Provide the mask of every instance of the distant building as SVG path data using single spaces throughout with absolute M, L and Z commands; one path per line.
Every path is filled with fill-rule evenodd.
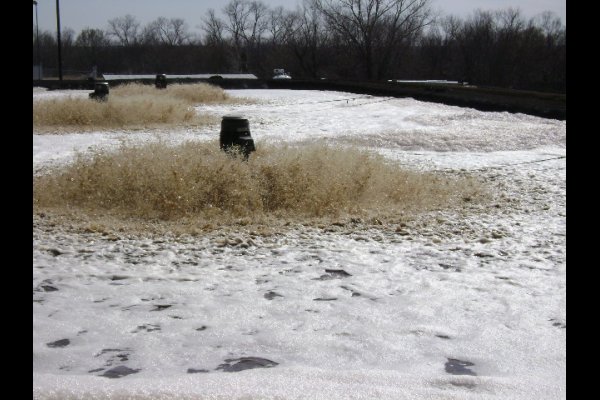
M 172 74 L 166 74 L 167 78 L 174 79 L 184 79 L 188 78 L 195 79 L 208 79 L 212 77 L 219 76 L 225 79 L 258 79 L 256 75 L 252 74 Z M 138 75 L 132 74 L 114 74 L 106 73 L 102 75 L 106 81 L 115 80 L 123 80 L 132 79 L 130 80 L 149 79 L 154 80 L 157 74 L 142 74 Z
M 42 66 L 40 65 L 33 65 L 33 79 L 35 80 L 39 80 L 43 79 L 43 73 Z

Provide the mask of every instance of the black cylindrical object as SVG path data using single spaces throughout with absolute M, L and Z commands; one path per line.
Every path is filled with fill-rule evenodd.
M 155 87 L 159 89 L 163 89 L 167 87 L 167 79 L 165 74 L 157 74 L 155 80 Z
M 96 82 L 94 86 L 94 92 L 89 94 L 89 97 L 92 99 L 101 101 L 105 101 L 108 99 L 109 91 L 109 86 L 108 82 Z
M 220 136 L 220 147 L 223 151 L 230 152 L 240 152 L 246 160 L 250 153 L 256 150 L 250 131 L 248 119 L 235 115 L 231 115 L 222 117 Z

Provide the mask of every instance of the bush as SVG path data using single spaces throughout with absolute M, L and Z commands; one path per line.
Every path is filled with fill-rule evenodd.
M 336 217 L 342 214 L 356 216 L 407 213 L 450 207 L 465 196 L 479 191 L 477 184 L 469 179 L 452 179 L 429 173 L 411 171 L 389 161 L 381 156 L 354 149 L 312 145 L 302 147 L 260 146 L 247 162 L 238 157 L 232 157 L 219 150 L 216 142 L 190 142 L 174 147 L 156 142 L 139 147 L 124 144 L 117 153 L 98 152 L 90 156 L 79 155 L 73 164 L 51 174 L 34 178 L 33 200 L 35 209 L 82 210 L 88 213 L 101 213 L 108 212 L 125 217 L 171 220 L 183 217 L 206 221 L 227 218 L 248 218 L 253 221 L 268 216 L 288 221 L 296 221 L 316 217 Z
M 220 88 L 209 84 L 172 85 L 160 91 L 153 86 L 138 84 L 128 84 L 112 88 L 106 102 L 99 102 L 84 98 L 68 97 L 33 101 L 33 127 L 40 132 L 52 131 L 58 128 L 85 130 L 97 128 L 107 129 L 114 128 L 134 129 L 173 126 L 198 126 L 219 124 L 220 116 L 199 113 L 194 109 L 194 105 L 212 103 L 236 103 L 249 101 L 243 99 L 231 98 Z

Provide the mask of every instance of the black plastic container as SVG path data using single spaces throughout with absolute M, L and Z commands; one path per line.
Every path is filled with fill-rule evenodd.
M 108 82 L 96 82 L 94 86 L 94 92 L 93 92 L 89 94 L 89 98 L 92 99 L 99 101 L 106 101 L 108 100 L 109 90 L 109 86 Z
M 252 137 L 251 136 L 248 119 L 235 115 L 231 115 L 222 117 L 220 136 L 220 147 L 223 151 L 230 152 L 238 152 L 242 154 L 246 160 L 248 158 L 250 153 L 255 151 L 255 145 Z
M 157 74 L 155 80 L 155 87 L 158 89 L 163 89 L 167 87 L 167 79 L 165 74 Z

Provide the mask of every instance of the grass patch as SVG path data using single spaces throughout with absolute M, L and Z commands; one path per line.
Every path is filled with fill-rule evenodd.
M 481 192 L 481 184 L 469 178 L 451 178 L 439 175 L 408 170 L 376 154 L 349 148 L 339 148 L 314 144 L 302 147 L 261 146 L 247 162 L 227 155 L 218 149 L 218 142 L 191 142 L 173 147 L 158 142 L 138 147 L 125 144 L 116 152 L 97 152 L 89 156 L 79 155 L 74 163 L 51 174 L 34 177 L 33 194 L 34 212 L 105 216 L 123 220 L 132 218 L 139 221 L 184 221 L 190 225 L 246 223 L 253 224 L 273 220 L 283 223 L 330 220 L 346 216 L 383 219 L 392 216 L 409 215 L 425 211 L 452 207 L 463 202 L 466 197 L 473 198 Z
M 117 86 L 109 92 L 113 95 L 119 98 L 136 97 L 153 97 L 160 96 L 180 100 L 191 106 L 201 104 L 234 104 L 247 103 L 251 100 L 229 96 L 221 87 L 205 83 L 185 84 L 170 84 L 164 89 L 157 89 L 153 86 L 136 83 L 131 83 Z
M 33 128 L 40 133 L 61 131 L 103 129 L 136 129 L 180 126 L 193 127 L 218 124 L 220 116 L 197 112 L 193 107 L 202 104 L 226 103 L 230 104 L 250 101 L 245 99 L 234 98 L 228 95 L 219 87 L 203 83 L 186 85 L 180 84 L 171 85 L 165 89 L 160 90 L 152 86 L 133 83 L 114 87 L 110 92 L 107 102 L 99 102 L 86 98 L 68 97 L 33 101 Z

